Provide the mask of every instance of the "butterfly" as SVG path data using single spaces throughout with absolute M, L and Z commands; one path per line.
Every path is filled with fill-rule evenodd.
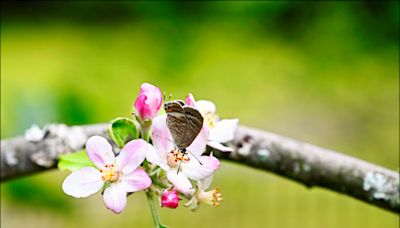
M 184 102 L 180 100 L 174 100 L 176 101 L 171 101 L 164 104 L 164 108 L 167 114 L 166 122 L 168 128 L 171 133 L 173 141 L 178 149 L 180 151 L 173 151 L 174 155 L 181 161 L 189 161 L 186 148 L 191 145 L 200 132 L 203 126 L 203 118 L 198 110 L 190 106 L 186 106 Z M 202 163 L 196 158 L 200 164 Z M 179 173 L 179 167 L 178 170 Z

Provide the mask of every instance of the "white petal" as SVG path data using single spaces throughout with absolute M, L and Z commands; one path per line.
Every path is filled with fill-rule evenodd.
M 214 175 L 212 173 L 211 175 L 199 181 L 198 180 L 198 185 L 200 189 L 204 190 L 208 189 L 212 182 L 213 178 Z
M 216 107 L 214 103 L 210 101 L 206 100 L 198 100 L 200 101 L 196 101 L 196 107 L 203 116 L 204 118 L 205 114 L 210 113 L 214 114 L 216 111 Z
M 88 140 L 86 144 L 86 150 L 89 157 L 92 162 L 100 169 L 104 169 L 105 165 L 110 165 L 115 163 L 115 156 L 112 150 L 112 146 L 111 145 L 104 137 L 100 136 L 93 136 L 88 139 Z
M 153 119 L 152 132 L 153 143 L 156 149 L 161 156 L 165 156 L 166 158 L 166 154 L 172 151 L 175 147 L 173 143 L 172 136 L 168 128 L 166 123 L 166 119 L 167 115 L 161 115 Z
M 192 143 L 187 149 L 189 151 L 198 157 L 201 156 L 206 149 L 208 134 L 208 130 L 204 126 L 198 135 Z
M 215 141 L 223 143 L 233 140 L 234 136 L 234 133 L 238 124 L 238 119 L 226 119 L 219 121 L 216 123 L 214 128 L 210 129 L 209 136 L 208 140 L 212 141 Z
M 192 185 L 188 178 L 181 172 L 177 173 L 177 170 L 170 170 L 168 171 L 167 172 L 167 178 L 175 187 L 178 191 L 184 194 L 190 193 L 193 190 Z
M 205 178 L 209 176 L 216 170 L 219 168 L 220 164 L 219 160 L 213 156 L 202 156 L 198 158 L 200 160 L 201 164 L 197 160 L 196 158 L 189 154 L 190 161 L 186 163 L 182 163 L 181 166 L 182 172 L 189 178 L 195 180 L 200 180 Z
M 206 144 L 209 145 L 211 147 L 216 149 L 222 152 L 231 152 L 234 150 L 230 147 L 225 146 L 218 142 L 214 141 L 210 141 Z
M 124 189 L 121 184 L 112 184 L 107 188 L 105 190 L 103 196 L 103 200 L 107 208 L 118 214 L 122 212 L 125 209 L 127 201 L 126 191 Z
M 142 139 L 136 139 L 138 140 L 133 140 L 127 143 L 116 158 L 116 166 L 118 170 L 123 172 L 124 173 L 128 173 L 132 172 L 144 161 L 146 154 L 149 149 L 150 151 L 152 147 L 153 146 L 148 143 Z
M 146 156 L 146 160 L 152 164 L 155 164 L 159 166 L 164 170 L 166 170 L 166 171 L 170 169 L 167 163 L 167 159 L 166 156 L 162 156 L 160 152 L 159 154 L 153 146 L 153 149 L 147 151 Z
M 143 169 L 139 168 L 137 169 L 131 173 L 123 176 L 121 180 L 121 184 L 127 193 L 128 192 L 134 192 L 146 189 L 152 184 L 151 180 L 147 173 L 146 173 Z
M 72 172 L 69 176 L 67 176 L 62 185 L 63 191 L 68 195 L 78 198 L 82 197 L 86 197 L 95 193 L 100 190 L 103 185 L 102 175 L 98 170 L 92 167 L 85 167 L 77 171 Z

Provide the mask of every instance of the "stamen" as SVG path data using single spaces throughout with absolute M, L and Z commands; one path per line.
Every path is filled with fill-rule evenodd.
M 171 167 L 177 167 L 181 161 L 186 163 L 190 161 L 190 159 L 186 153 L 179 150 L 180 149 L 176 149 L 172 151 L 167 155 L 167 157 L 168 165 Z
M 214 114 L 210 112 L 206 112 L 208 113 L 205 113 L 204 123 L 211 128 L 214 128 L 215 126 L 216 121 L 217 123 L 217 116 Z
M 216 206 L 220 205 L 220 202 L 223 201 L 223 198 L 219 188 L 217 186 L 216 188 L 210 191 L 205 192 L 204 190 L 200 189 L 197 194 L 197 196 L 196 196 L 200 203 L 201 202 L 206 203 L 211 205 Z
M 102 174 L 102 180 L 104 181 L 115 182 L 119 180 L 120 174 L 114 166 L 114 164 L 108 165 L 110 164 L 106 164 L 105 167 L 105 169 L 100 169 L 100 171 Z

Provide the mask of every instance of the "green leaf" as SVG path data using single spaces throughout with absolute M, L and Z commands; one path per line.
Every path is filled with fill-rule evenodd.
M 119 118 L 114 119 L 108 128 L 108 133 L 111 139 L 116 143 L 118 147 L 122 148 L 124 146 L 127 139 L 137 139 L 139 136 L 139 131 L 137 123 L 133 120 L 128 118 L 121 117 Z
M 58 168 L 61 170 L 66 170 L 75 171 L 80 169 L 84 167 L 94 167 L 94 165 L 89 158 L 86 152 L 86 150 L 81 150 L 81 151 L 73 153 L 66 154 L 59 157 Z

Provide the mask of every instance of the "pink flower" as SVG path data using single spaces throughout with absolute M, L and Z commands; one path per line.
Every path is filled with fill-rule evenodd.
M 103 194 L 103 199 L 106 207 L 116 213 L 121 213 L 126 206 L 127 200 L 127 193 L 139 191 L 148 188 L 151 184 L 151 180 L 145 171 L 139 167 L 145 158 L 147 151 L 154 149 L 151 145 L 141 139 L 128 142 L 116 158 L 113 152 L 111 144 L 104 138 L 100 136 L 93 136 L 88 139 L 86 146 L 87 153 L 90 159 L 96 167 L 85 167 L 77 171 L 72 172 L 63 182 L 62 188 L 65 193 L 76 198 L 86 197 L 95 193 L 104 186 L 106 187 Z
M 203 128 L 207 128 L 208 132 L 208 140 L 207 145 L 224 152 L 231 152 L 232 148 L 224 146 L 222 143 L 225 143 L 233 140 L 234 136 L 235 129 L 237 128 L 238 123 L 238 119 L 227 119 L 219 120 L 219 118 L 216 114 L 216 107 L 214 103 L 210 101 L 204 100 L 195 101 L 195 100 L 192 94 L 188 94 L 186 98 L 186 104 L 190 106 L 194 107 L 199 110 L 203 117 L 204 121 Z
M 152 129 L 154 145 L 156 149 L 155 151 L 151 151 L 146 155 L 146 159 L 150 162 L 158 165 L 167 172 L 167 178 L 175 187 L 178 191 L 185 194 L 193 192 L 193 188 L 189 179 L 198 180 L 202 179 L 210 175 L 219 168 L 220 163 L 219 160 L 212 156 L 202 156 L 202 154 L 205 150 L 207 139 L 207 132 L 203 129 L 192 143 L 186 150 L 191 152 L 188 153 L 186 159 L 181 159 L 182 153 L 178 151 L 172 140 L 172 137 L 166 123 L 166 115 L 161 115 L 154 118 L 153 123 L 153 129 Z M 180 163 L 180 172 L 177 171 Z M 199 159 L 202 164 L 201 165 L 197 159 Z
M 178 192 L 174 189 L 173 189 L 170 191 L 166 189 L 163 193 L 161 197 L 161 205 L 165 207 L 172 208 L 174 209 L 178 207 L 180 198 L 179 199 Z
M 141 89 L 138 97 L 135 102 L 134 106 L 139 115 L 139 116 L 142 121 L 148 119 L 153 119 L 157 114 L 161 106 L 162 102 L 162 94 L 159 88 L 147 83 L 144 83 L 141 85 Z

